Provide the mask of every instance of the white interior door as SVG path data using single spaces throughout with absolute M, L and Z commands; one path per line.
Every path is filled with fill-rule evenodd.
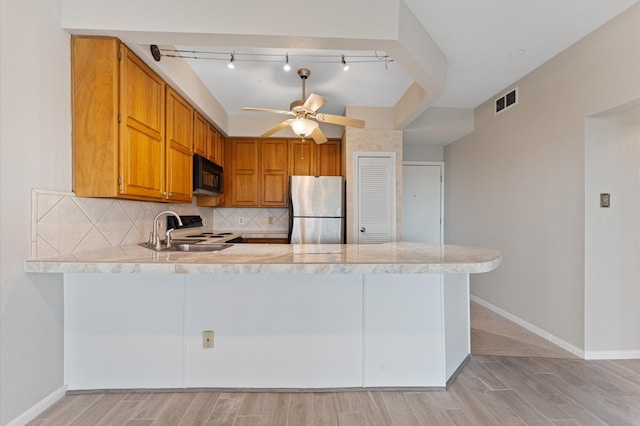
M 402 212 L 402 239 L 406 241 L 421 242 L 439 244 L 443 243 L 442 223 L 443 203 L 443 184 L 442 180 L 443 172 L 443 165 L 435 163 L 414 163 L 408 162 L 403 164 L 403 189 Z
M 356 226 L 354 239 L 358 244 L 379 243 L 394 241 L 396 236 L 396 202 L 395 153 L 357 153 L 355 157 L 356 162 L 355 205 Z

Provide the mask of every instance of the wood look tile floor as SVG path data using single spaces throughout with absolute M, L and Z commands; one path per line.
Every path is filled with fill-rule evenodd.
M 472 335 L 476 351 L 490 351 L 492 343 L 499 356 L 474 354 L 447 391 L 371 391 L 314 393 L 224 392 L 182 392 L 98 393 L 67 395 L 32 421 L 29 425 L 120 425 L 133 426 L 156 425 L 276 425 L 281 426 L 326 425 L 363 426 L 446 425 L 640 425 L 640 360 L 588 361 L 578 359 L 543 340 L 532 339 L 528 332 L 475 304 L 472 308 Z
M 471 354 L 476 355 L 489 355 L 504 356 L 527 357 L 566 358 L 577 359 L 578 357 L 558 346 L 493 312 L 472 300 L 471 305 Z

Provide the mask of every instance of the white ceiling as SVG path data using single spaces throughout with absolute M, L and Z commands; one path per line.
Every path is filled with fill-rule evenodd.
M 441 106 L 474 108 L 536 68 L 615 16 L 635 4 L 637 0 L 404 0 L 446 55 L 448 60 L 447 90 L 435 104 Z
M 410 9 L 447 57 L 447 79 L 445 91 L 435 102 L 434 106 L 461 108 L 473 108 L 496 94 L 638 1 L 633 0 L 486 0 L 405 0 Z M 182 45 L 176 49 L 229 53 L 236 51 L 236 67 L 232 70 L 227 67 L 228 55 L 217 55 L 223 60 L 189 59 L 187 60 L 229 115 L 256 113 L 240 112 L 241 106 L 247 106 L 288 110 L 290 102 L 301 97 L 301 85 L 296 70 L 301 67 L 308 67 L 313 72 L 307 83 L 307 95 L 314 91 L 330 100 L 320 111 L 332 114 L 342 114 L 346 105 L 392 107 L 413 81 L 396 63 L 352 63 L 349 71 L 343 71 L 339 62 L 341 53 L 348 59 L 354 55 L 385 55 L 381 52 L 245 48 L 231 46 L 214 48 Z M 282 55 L 268 58 L 273 62 L 243 61 L 246 53 Z M 292 69 L 288 73 L 282 69 L 285 53 L 289 54 Z M 318 63 L 326 59 L 300 57 L 305 54 L 328 55 L 330 63 Z M 212 55 L 196 53 L 201 57 Z
M 385 61 L 374 57 L 385 57 L 385 52 L 291 49 L 277 49 L 220 47 L 176 46 L 183 58 L 196 56 L 201 59 L 186 59 L 190 65 L 229 114 L 256 114 L 239 111 L 244 106 L 288 110 L 291 102 L 302 98 L 302 83 L 297 71 L 300 67 L 311 70 L 311 75 L 306 82 L 306 95 L 317 93 L 329 100 L 321 109 L 322 113 L 342 115 L 346 105 L 369 106 L 393 106 L 412 83 L 412 79 L 393 61 L 385 66 Z M 235 52 L 234 69 L 227 68 L 231 56 L 229 52 Z M 349 71 L 344 71 L 341 62 L 342 53 L 349 65 Z M 290 71 L 283 70 L 286 53 L 289 57 Z
M 243 106 L 287 110 L 291 102 L 301 97 L 301 82 L 295 70 L 303 66 L 311 70 L 306 93 L 316 93 L 329 99 L 319 112 L 342 115 L 347 107 L 393 107 L 393 113 L 354 108 L 349 112 L 356 118 L 366 119 L 368 128 L 382 127 L 404 130 L 402 142 L 410 144 L 446 145 L 474 131 L 473 108 L 501 93 L 527 74 L 640 0 L 418 0 L 324 0 L 323 4 L 311 3 L 304 8 L 291 8 L 287 3 L 274 0 L 246 0 L 222 3 L 187 0 L 157 8 L 155 0 L 137 0 L 136 7 L 123 17 L 117 10 L 130 4 L 130 0 L 112 0 L 108 3 L 97 0 L 63 0 L 62 26 L 72 33 L 118 36 L 141 56 L 150 59 L 149 45 L 156 44 L 162 48 L 198 52 L 186 55 L 202 58 L 178 60 L 167 57 L 151 65 L 229 136 L 256 136 L 282 121 L 282 115 L 240 111 Z M 358 63 L 356 57 L 362 55 L 385 55 L 384 49 L 397 57 L 395 61 L 373 60 L 369 63 Z M 323 123 L 321 129 L 330 138 L 341 137 L 344 127 Z M 269 62 L 247 60 L 247 54 L 269 54 Z M 202 84 L 191 77 L 190 66 L 215 98 L 203 92 Z M 227 66 L 231 51 L 236 53 L 235 69 L 230 70 Z M 342 54 L 352 67 L 344 72 L 339 61 Z M 282 68 L 287 53 L 293 69 L 286 73 Z M 293 133 L 287 128 L 273 136 L 294 137 Z M 222 52 L 218 60 L 202 59 L 213 55 L 202 52 Z M 175 52 L 162 50 L 164 56 Z

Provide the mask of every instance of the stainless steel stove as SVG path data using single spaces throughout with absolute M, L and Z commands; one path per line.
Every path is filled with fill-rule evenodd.
M 179 237 L 183 239 L 187 239 L 200 240 L 200 244 L 213 243 L 242 243 L 242 235 L 238 233 L 226 232 L 217 233 L 215 232 L 201 232 L 203 233 L 192 234 L 185 236 Z

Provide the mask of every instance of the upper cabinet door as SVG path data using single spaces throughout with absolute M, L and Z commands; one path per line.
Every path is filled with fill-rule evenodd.
M 207 157 L 208 131 L 208 127 L 209 125 L 205 118 L 199 113 L 196 111 L 194 111 L 193 128 L 193 152 L 203 157 Z
M 323 144 L 317 145 L 317 158 L 316 162 L 317 166 L 317 176 L 341 176 L 341 141 L 333 141 L 329 141 Z
M 74 36 L 71 40 L 72 107 L 73 189 L 78 196 L 101 197 L 120 197 L 119 173 L 119 125 L 118 121 L 120 90 L 119 79 L 121 61 L 118 60 L 120 44 L 117 39 L 102 38 L 98 39 Z
M 161 199 L 165 191 L 164 148 L 165 108 L 165 82 L 121 43 L 120 44 L 121 59 L 120 74 L 120 158 L 121 194 L 150 198 Z
M 329 141 L 323 144 L 317 144 L 310 140 L 291 139 L 289 142 L 289 167 L 290 175 L 315 176 L 341 176 L 341 142 L 335 140 Z
M 277 207 L 283 207 L 287 205 L 287 200 L 286 196 L 287 192 L 288 169 L 287 165 L 288 161 L 288 141 L 276 139 L 264 139 L 260 141 L 261 187 L 260 205 L 264 206 Z
M 211 161 L 219 165 L 224 166 L 224 139 L 214 126 L 208 123 L 207 132 L 207 152 L 206 157 Z
M 232 206 L 259 206 L 259 192 L 258 185 L 259 163 L 259 148 L 258 141 L 254 139 L 233 139 L 229 141 L 229 149 L 228 158 L 231 165 L 225 170 L 230 170 L 231 182 L 229 182 L 231 197 L 230 202 Z M 225 193 L 227 184 L 228 180 L 225 183 Z
M 290 175 L 309 176 L 315 175 L 315 164 L 316 160 L 315 155 L 316 153 L 315 142 L 308 140 L 303 141 L 299 139 L 293 139 L 289 141 L 290 158 L 289 165 Z
M 167 117 L 166 152 L 167 182 L 166 199 L 170 201 L 192 201 L 192 155 L 194 111 L 192 106 L 171 88 L 167 87 L 167 107 L 166 111 Z

